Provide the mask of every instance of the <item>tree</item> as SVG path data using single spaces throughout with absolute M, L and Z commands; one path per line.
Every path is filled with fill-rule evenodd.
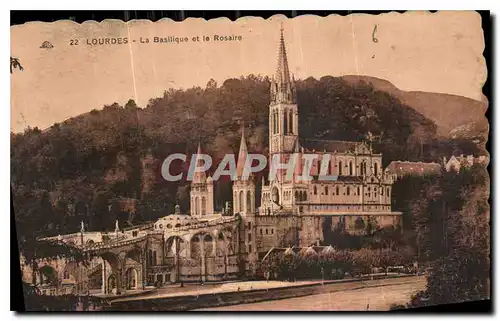
M 462 302 L 468 300 L 479 300 L 489 298 L 490 276 L 490 260 L 489 207 L 488 203 L 489 191 L 489 178 L 484 167 L 474 165 L 471 169 L 463 168 L 458 174 L 454 172 L 445 173 L 441 179 L 426 192 L 429 200 L 427 204 L 423 204 L 419 211 L 420 221 L 425 222 L 425 228 L 423 234 L 424 250 L 430 263 L 430 268 L 427 278 L 427 288 L 412 299 L 409 306 L 415 306 Z
M 377 252 L 371 249 L 365 248 L 361 249 L 353 252 L 353 258 L 356 268 L 360 269 L 361 273 L 367 274 L 371 274 L 372 268 L 379 265 L 379 257 Z

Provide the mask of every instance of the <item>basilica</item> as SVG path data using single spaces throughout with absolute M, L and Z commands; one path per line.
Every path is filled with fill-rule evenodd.
M 243 168 L 249 152 L 243 128 L 236 167 L 236 178 L 233 182 L 232 213 L 217 213 L 214 208 L 214 188 L 212 178 L 203 172 L 196 173 L 191 183 L 189 214 L 181 213 L 180 208 L 154 222 L 120 231 L 118 224 L 114 233 L 84 231 L 83 225 L 80 232 L 45 239 L 69 244 L 81 248 L 91 259 L 87 266 L 63 259 L 40 261 L 36 272 L 23 265 L 23 274 L 28 283 L 34 281 L 45 294 L 90 293 L 117 295 L 128 291 L 145 289 L 149 285 L 176 282 L 205 282 L 254 277 L 259 261 L 274 248 L 323 246 L 328 233 L 339 231 L 358 235 L 379 227 L 401 225 L 401 213 L 391 210 L 391 191 L 395 176 L 382 168 L 382 155 L 373 151 L 370 142 L 310 140 L 299 137 L 299 116 L 294 78 L 289 69 L 285 44 L 282 30 L 279 44 L 277 70 L 271 81 L 269 111 L 269 159 L 276 157 L 285 162 L 296 153 L 300 156 L 291 177 L 279 172 L 274 180 L 257 182 L 254 176 L 243 177 Z M 300 155 L 316 155 L 309 169 L 311 179 L 303 179 L 303 166 Z M 334 180 L 320 180 L 322 172 L 338 178 Z M 256 204 L 256 194 L 260 190 L 260 204 Z M 196 153 L 201 155 L 201 145 Z

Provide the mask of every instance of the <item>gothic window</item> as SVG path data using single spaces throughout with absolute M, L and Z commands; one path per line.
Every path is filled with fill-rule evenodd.
M 203 195 L 201 202 L 201 213 L 202 215 L 206 215 L 206 199 Z
M 65 270 L 63 276 L 64 279 L 69 279 L 69 271 L 67 270 Z
M 153 257 L 152 261 L 153 265 L 155 265 L 156 267 L 157 263 L 157 252 L 155 251 L 153 251 Z
M 349 175 L 352 176 L 353 174 L 353 165 L 351 160 L 349 163 Z
M 247 211 L 250 212 L 252 211 L 251 200 L 251 195 L 250 191 L 247 191 Z
M 283 117 L 283 134 L 285 134 L 285 136 L 288 132 L 288 111 L 286 110 L 284 110 Z
M 153 265 L 153 252 L 152 250 L 148 250 L 148 256 L 147 254 L 148 263 L 149 265 Z
M 272 129 L 272 134 L 275 134 L 276 132 L 276 128 L 275 115 L 275 111 L 273 110 L 271 115 Z
M 307 201 L 307 194 L 304 190 L 303 195 L 303 201 Z
M 273 201 L 278 204 L 280 204 L 279 193 L 278 189 L 275 186 L 272 191 L 272 193 Z
M 275 134 L 275 119 L 274 114 L 275 116 L 274 109 L 271 113 L 271 120 L 272 134 Z
M 339 161 L 339 166 L 338 164 L 339 168 L 339 176 L 342 176 L 343 174 L 342 161 Z
M 293 125 L 294 115 L 293 117 L 293 112 L 291 109 L 289 112 L 289 126 L 288 124 L 289 133 L 292 134 L 294 133 Z
M 239 200 L 239 211 L 242 212 L 244 211 L 244 195 L 243 191 L 240 191 Z
M 378 163 L 374 163 L 374 175 L 377 176 L 378 176 Z
M 362 164 L 363 175 L 368 175 L 367 168 L 367 163 L 364 161 Z
M 199 200 L 197 196 L 195 199 L 195 215 L 198 215 L 199 213 Z
M 387 187 L 387 197 L 391 196 L 390 195 L 390 189 L 391 188 Z
M 276 125 L 276 133 L 279 134 L 280 132 L 279 114 L 278 110 L 276 110 L 275 113 L 276 117 L 275 115 Z

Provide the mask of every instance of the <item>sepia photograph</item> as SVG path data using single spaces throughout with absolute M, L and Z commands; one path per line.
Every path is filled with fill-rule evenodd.
M 153 16 L 117 19 L 30 21 L 10 26 L 10 80 L 11 102 L 10 155 L 11 217 L 16 227 L 11 242 L 19 251 L 12 268 L 20 271 L 19 287 L 26 311 L 364 311 L 396 311 L 490 299 L 490 201 L 488 97 L 482 91 L 488 77 L 484 21 L 489 15 L 473 11 L 410 11 L 375 14 L 363 13 L 288 16 L 281 14 L 208 19 L 186 16 L 177 21 Z

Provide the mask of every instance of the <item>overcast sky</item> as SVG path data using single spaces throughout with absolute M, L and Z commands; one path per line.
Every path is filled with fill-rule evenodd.
M 486 65 L 483 57 L 484 41 L 479 14 L 472 12 L 448 12 L 435 14 L 416 12 L 411 14 L 355 15 L 344 17 L 333 15 L 328 17 L 302 16 L 292 19 L 276 16 L 268 20 L 260 18 L 244 18 L 234 22 L 224 18 L 207 22 L 202 19 L 193 19 L 180 23 L 165 19 L 158 22 L 137 21 L 127 24 L 112 19 L 101 23 L 86 22 L 81 25 L 70 21 L 51 23 L 32 23 L 11 27 L 11 55 L 19 58 L 25 70 L 11 75 L 12 83 L 11 130 L 17 133 L 28 126 L 44 128 L 73 116 L 117 102 L 123 104 L 129 99 L 135 99 L 139 106 L 145 107 L 149 99 L 160 96 L 167 88 L 188 88 L 194 86 L 204 86 L 213 77 L 220 85 L 226 79 L 250 74 L 273 75 L 276 65 L 280 25 L 283 24 L 290 68 L 297 78 L 350 75 L 365 75 L 386 79 L 402 90 L 456 94 L 478 100 L 484 100 L 481 92 L 486 76 Z M 128 37 L 129 44 L 88 45 L 86 39 Z M 190 42 L 178 44 L 152 43 L 154 37 L 188 37 Z M 242 36 L 242 41 L 214 42 L 213 35 Z M 208 42 L 193 42 L 192 38 L 198 36 L 201 41 L 204 35 L 213 39 Z M 44 41 L 49 41 L 54 47 L 50 49 L 39 48 Z M 139 43 L 141 38 L 149 38 L 150 43 Z M 375 25 L 377 41 L 371 40 Z M 70 45 L 71 40 L 78 40 L 78 45 Z

